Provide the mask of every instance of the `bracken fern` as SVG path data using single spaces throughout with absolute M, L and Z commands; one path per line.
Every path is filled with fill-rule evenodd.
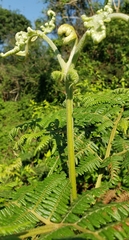
M 53 78 L 62 79 L 65 83 L 66 97 L 66 125 L 64 119 L 64 113 L 62 109 L 55 114 L 51 114 L 47 116 L 39 114 L 40 118 L 36 118 L 16 128 L 12 131 L 11 135 L 16 141 L 14 148 L 15 153 L 23 162 L 29 152 L 30 164 L 36 169 L 39 159 L 47 167 L 45 176 L 42 175 L 41 182 L 33 181 L 30 186 L 25 186 L 14 191 L 10 195 L 3 203 L 0 212 L 0 231 L 1 239 L 33 239 L 77 239 L 112 240 L 116 239 L 121 240 L 127 239 L 129 231 L 129 206 L 127 186 L 127 176 L 129 169 L 124 167 L 123 162 L 127 167 L 128 146 L 128 112 L 129 107 L 128 96 L 128 90 L 109 91 L 96 94 L 89 94 L 81 100 L 79 108 L 75 107 L 73 114 L 73 90 L 74 86 L 79 80 L 78 74 L 75 68 L 79 54 L 87 38 L 92 38 L 94 43 L 100 43 L 106 36 L 106 28 L 105 24 L 115 18 L 120 18 L 128 22 L 129 18 L 127 15 L 119 13 L 113 13 L 112 5 L 112 1 L 109 0 L 104 8 L 100 10 L 93 16 L 89 17 L 82 15 L 82 21 L 87 29 L 80 41 L 74 28 L 68 24 L 61 25 L 58 29 L 58 35 L 63 37 L 63 43 L 73 45 L 67 63 L 62 57 L 54 43 L 46 34 L 51 32 L 55 27 L 55 13 L 51 10 L 47 12 L 50 19 L 46 24 L 41 26 L 41 30 L 34 30 L 28 27 L 27 32 L 21 31 L 15 35 L 16 44 L 13 50 L 0 54 L 3 57 L 15 54 L 22 56 L 28 55 L 28 48 L 31 42 L 33 42 L 39 37 L 46 41 L 54 52 L 60 65 L 60 71 L 53 72 Z M 118 201 L 117 190 L 120 192 L 125 191 L 125 196 Z M 82 189 L 77 192 L 82 174 L 84 179 Z M 109 197 L 110 188 L 114 188 L 115 192 L 111 192 L 112 196 Z M 92 186 L 87 184 L 90 177 L 92 180 Z M 126 172 L 126 176 L 122 182 L 122 177 Z M 106 198 L 110 199 L 106 205 Z M 73 126 L 74 119 L 75 133 Z M 78 176 L 78 182 L 76 182 Z
M 99 201 L 99 198 L 107 192 L 109 186 L 105 185 L 100 188 L 88 190 L 81 195 L 70 205 L 69 204 L 70 185 L 68 180 L 63 173 L 61 174 L 53 174 L 42 182 L 38 182 L 32 185 L 34 186 L 23 187 L 16 192 L 12 194 L 10 199 L 0 211 L 0 231 L 1 239 L 18 239 L 41 239 L 73 239 L 80 238 L 97 240 L 112 239 L 124 239 L 128 237 L 129 227 L 129 201 L 121 202 L 114 202 L 109 204 L 105 204 Z
M 94 172 L 104 172 L 103 178 L 109 173 L 109 181 L 113 184 L 117 185 L 121 180 L 120 175 L 122 168 L 124 169 L 125 163 L 128 165 L 128 153 L 129 149 L 128 130 L 128 113 L 129 111 L 128 90 L 119 90 L 111 91 L 95 94 L 90 94 L 89 97 L 85 97 L 81 102 L 82 106 L 74 108 L 74 121 L 75 131 L 74 135 L 75 143 L 74 145 L 75 149 L 76 175 L 89 175 Z M 35 119 L 13 129 L 11 133 L 11 137 L 15 138 L 16 142 L 13 149 L 18 153 L 18 148 L 24 157 L 31 149 L 31 159 L 42 158 L 47 167 L 49 175 L 55 171 L 64 170 L 67 174 L 67 155 L 66 132 L 65 114 L 62 108 L 59 111 L 49 115 L 50 116 L 45 116 L 45 114 L 40 113 L 40 119 Z

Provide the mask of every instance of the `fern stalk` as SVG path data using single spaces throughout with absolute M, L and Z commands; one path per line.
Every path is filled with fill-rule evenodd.
M 123 108 L 122 108 L 120 113 L 119 114 L 117 119 L 114 124 L 114 126 L 111 132 L 110 138 L 108 144 L 107 150 L 106 151 L 105 158 L 109 157 L 110 156 L 111 148 L 112 141 L 114 140 L 115 135 L 117 127 L 118 124 L 122 116 L 123 110 Z
M 100 236 L 97 231 L 95 232 L 91 231 L 88 229 L 84 228 L 80 226 L 75 223 L 74 224 L 70 223 L 52 223 L 52 222 L 48 225 L 46 225 L 39 227 L 29 230 L 26 232 L 24 232 L 20 234 L 16 234 L 14 235 L 19 237 L 19 239 L 23 239 L 22 240 L 26 238 L 35 236 L 37 235 L 49 233 L 53 231 L 57 231 L 56 230 L 61 228 L 62 227 L 72 227 L 77 230 L 83 233 L 93 234 L 91 235 L 94 236 L 96 240 L 103 240 L 103 237 Z
M 77 198 L 77 194 L 76 179 L 75 163 L 74 148 L 74 138 L 73 121 L 73 89 L 72 84 L 71 86 L 67 80 L 66 82 L 66 109 L 67 127 L 67 137 L 68 155 L 68 163 L 69 173 L 69 177 L 71 184 L 71 201 L 72 201 Z
M 122 108 L 118 116 L 118 117 L 115 122 L 114 125 L 113 129 L 112 129 L 108 144 L 105 156 L 105 159 L 109 157 L 110 155 L 112 144 L 113 141 L 115 136 L 117 127 L 120 120 L 122 116 L 122 114 L 124 110 L 123 108 Z M 101 186 L 101 182 L 103 174 L 99 174 L 98 178 L 97 179 L 95 187 L 97 188 Z

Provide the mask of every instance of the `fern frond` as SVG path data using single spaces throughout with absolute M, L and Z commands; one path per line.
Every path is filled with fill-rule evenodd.
M 34 152 L 34 155 L 36 155 L 38 151 L 40 151 L 47 146 L 48 146 L 48 145 L 51 140 L 51 136 L 49 135 L 44 135 L 40 140 L 40 141 Z
M 111 157 L 104 159 L 103 163 L 102 163 L 101 167 L 108 167 L 109 175 L 110 173 L 110 180 L 111 184 L 115 184 L 116 185 L 119 181 L 120 183 L 120 177 L 119 175 L 123 159 L 124 158 L 120 155 L 121 156 L 116 155 L 112 155 Z
M 87 140 L 86 141 L 85 133 L 83 132 L 81 133 L 75 134 L 75 156 L 76 160 L 82 158 L 80 157 L 84 155 L 84 154 L 88 155 L 90 153 L 97 153 L 98 148 L 94 142 Z
M 60 239 L 64 240 L 62 239 L 67 240 L 74 239 L 73 237 L 75 236 L 74 233 L 73 229 L 71 229 L 72 227 L 71 228 L 68 226 L 63 226 L 58 229 L 55 229 L 55 231 L 52 231 L 44 235 L 44 234 L 40 236 L 38 240 L 53 240 L 51 239 L 62 240 Z
M 90 173 L 96 170 L 100 167 L 101 161 L 100 157 L 98 155 L 88 154 L 90 155 L 86 156 L 82 159 L 81 160 L 79 163 L 79 164 L 76 169 L 77 174 L 81 175 L 85 173 L 86 172 L 90 172 Z
M 25 152 L 31 149 L 34 149 L 30 151 L 34 153 L 30 155 L 33 156 L 42 149 L 49 144 L 50 141 L 53 141 L 53 138 L 56 138 L 57 142 L 58 140 L 59 129 L 61 129 L 62 132 L 61 126 L 65 127 L 64 126 L 66 125 L 66 121 L 64 111 L 63 109 L 62 109 L 57 112 L 51 113 L 46 116 L 43 113 L 41 118 L 33 119 L 32 120 L 27 122 L 23 124 L 18 126 L 12 130 L 10 134 L 11 138 L 11 139 L 16 138 L 16 141 L 14 147 L 15 150 L 19 150 L 20 149 L 24 151 Z M 58 133 L 57 131 L 58 128 Z
M 123 94 L 125 95 L 129 94 L 129 89 L 127 88 L 118 88 L 114 90 L 112 90 L 113 93 L 118 94 Z
M 53 174 L 42 182 L 36 183 L 32 186 L 20 188 L 17 192 L 12 194 L 12 199 L 4 208 L 0 210 L 0 233 L 1 237 L 11 234 L 15 237 L 19 237 L 19 239 L 26 240 L 30 237 L 36 237 L 40 240 L 62 239 L 66 237 L 68 238 L 66 239 L 84 237 L 85 239 L 102 240 L 123 240 L 127 238 L 129 233 L 129 202 L 116 202 L 108 204 L 103 204 L 98 202 L 98 199 L 106 193 L 109 187 L 105 185 L 105 186 L 87 191 L 81 195 L 69 206 L 68 205 L 70 190 L 69 182 L 66 179 L 64 174 Z M 38 226 L 39 222 L 41 226 Z
M 27 131 L 25 130 L 34 128 L 39 120 L 40 119 L 33 119 L 31 120 L 30 120 L 26 122 L 19 125 L 18 125 L 10 131 L 9 135 L 11 139 L 14 139 L 18 134 L 20 132 Z
M 112 143 L 113 150 L 117 153 L 121 151 L 121 152 L 125 150 L 128 151 L 129 149 L 129 140 L 127 139 L 125 139 L 119 135 L 116 135 L 114 141 Z
M 122 204 L 118 203 L 113 203 L 109 205 L 100 205 L 93 207 L 93 210 L 87 211 L 89 212 L 83 216 L 82 219 L 77 222 L 78 225 L 86 228 L 87 227 L 93 231 L 96 231 L 96 236 L 98 232 L 98 235 L 102 237 L 102 239 L 110 240 L 119 239 L 124 239 L 128 236 L 129 230 L 128 224 L 128 220 L 127 216 L 129 215 L 129 203 L 127 202 L 126 202 Z M 124 222 L 125 218 L 127 222 Z
M 22 231 L 25 229 L 32 227 L 36 226 L 35 225 L 38 221 L 36 217 L 30 212 L 27 212 L 25 207 L 20 208 L 22 207 L 21 206 L 17 204 L 9 203 L 10 204 L 6 207 L 6 211 L 5 209 L 2 209 L 0 212 L 0 235 L 5 235 L 13 233 L 18 233 L 16 232 Z
M 36 223 L 41 221 L 44 223 L 52 221 L 53 222 L 57 222 L 61 220 L 63 215 L 67 212 L 67 206 L 69 198 L 70 190 L 70 186 L 69 181 L 67 181 L 64 174 L 59 175 L 55 174 L 47 178 L 42 182 L 38 183 L 33 186 L 20 188 L 18 192 L 14 193 L 12 197 L 13 200 L 8 203 L 6 207 L 0 210 L 0 235 L 4 235 L 14 233 L 30 228 L 34 227 Z
M 98 126 L 97 132 L 100 132 L 98 133 L 103 132 L 108 128 L 110 128 L 110 130 L 113 126 L 113 122 L 109 119 L 106 120 L 101 124 Z
M 54 112 L 49 112 L 49 115 L 48 113 L 46 117 L 46 114 L 42 114 L 41 118 L 40 116 L 40 121 L 36 122 L 39 124 L 36 124 L 43 128 L 47 128 L 48 126 L 48 130 L 50 126 L 51 128 L 53 123 L 54 126 L 56 122 L 57 125 L 58 123 L 58 127 L 61 127 L 63 124 L 63 127 L 65 123 L 66 125 L 66 118 L 64 109 L 59 109 L 58 111 Z
M 48 176 L 49 176 L 54 173 L 54 172 L 59 173 L 63 170 L 62 167 L 63 169 L 62 164 L 63 164 L 59 155 L 57 151 L 54 155 L 54 156 L 47 158 L 46 163 L 46 165 L 49 169 Z
M 125 91 L 123 89 L 119 89 L 117 90 L 107 91 L 96 93 L 98 94 L 90 93 L 84 98 L 83 99 L 82 104 L 83 104 L 88 107 L 91 106 L 97 105 L 102 103 L 105 104 L 110 104 L 110 106 L 116 105 L 120 105 L 121 106 L 125 104 L 127 101 L 128 103 L 128 95 L 123 92 Z M 129 90 L 125 90 L 127 92 L 129 92 Z
M 39 131 L 37 132 L 33 132 L 22 135 L 18 141 L 16 143 L 14 148 L 17 149 L 18 149 L 19 146 L 21 146 L 26 143 L 26 144 L 30 145 L 31 143 L 34 139 L 38 139 L 39 138 L 43 135 L 44 131 Z
M 83 108 L 78 108 L 80 109 L 75 109 L 74 113 L 75 121 L 75 125 L 77 122 L 80 126 L 84 125 L 84 123 L 92 124 L 100 122 L 103 122 L 103 117 L 102 115 L 97 113 L 91 112 L 91 109 L 90 111 L 86 110 Z

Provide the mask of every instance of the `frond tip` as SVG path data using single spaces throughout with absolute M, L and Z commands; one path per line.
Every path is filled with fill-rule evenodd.
M 27 32 L 21 31 L 16 33 L 15 38 L 16 41 L 15 46 L 13 49 L 5 53 L 0 53 L 1 58 L 2 57 L 6 57 L 15 54 L 21 56 L 26 56 L 28 55 L 28 51 L 30 43 L 35 41 L 38 37 L 42 37 L 43 38 L 45 34 L 52 32 L 52 31 L 55 27 L 55 12 L 51 10 L 48 11 L 48 16 L 51 17 L 51 20 L 40 27 L 42 31 L 38 30 L 34 30 L 29 27 L 27 28 Z
M 62 36 L 63 35 L 64 35 L 63 42 L 65 44 L 67 44 L 72 41 L 77 39 L 77 35 L 75 29 L 70 25 L 68 24 L 65 24 L 61 25 L 58 29 L 58 35 Z
M 55 26 L 55 17 L 56 15 L 54 11 L 50 10 L 48 10 L 47 15 L 52 18 L 51 19 L 49 22 L 45 23 L 44 27 L 43 25 L 40 27 L 45 34 L 49 33 L 54 30 Z
M 90 38 L 92 38 L 94 43 L 98 43 L 102 41 L 106 36 L 106 28 L 104 24 L 106 22 L 110 22 L 110 20 L 111 20 L 109 15 L 113 12 L 113 9 L 108 5 L 107 4 L 104 8 L 104 10 L 102 9 L 101 8 L 98 12 L 97 10 L 97 14 L 91 17 L 87 17 L 86 15 L 82 15 L 81 17 L 84 23 L 84 26 L 88 29 L 87 31 L 87 35 L 92 37 Z

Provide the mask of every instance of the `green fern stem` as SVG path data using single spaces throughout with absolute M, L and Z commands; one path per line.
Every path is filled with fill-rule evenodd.
M 109 157 L 110 155 L 111 150 L 112 142 L 114 139 L 116 132 L 117 126 L 122 116 L 123 110 L 123 108 L 122 108 L 119 114 L 117 119 L 116 120 L 114 124 L 114 126 L 111 132 L 110 138 L 108 144 L 107 150 L 106 151 L 105 158 Z
M 101 182 L 103 175 L 104 174 L 99 174 L 95 185 L 95 188 L 99 188 L 101 186 Z
M 72 62 L 75 66 L 76 65 L 78 58 L 83 49 L 83 48 L 86 44 L 87 32 L 85 32 L 82 37 L 78 43 L 76 47 L 76 49 Z
M 29 237 L 33 237 L 33 236 L 35 237 L 37 235 L 49 233 L 57 230 L 61 228 L 69 226 L 68 227 L 70 228 L 71 227 L 75 229 L 81 231 L 79 232 L 91 234 L 96 238 L 93 239 L 99 240 L 103 240 L 104 238 L 100 236 L 98 232 L 94 232 L 88 229 L 82 227 L 76 224 L 72 223 L 57 223 L 49 222 L 51 223 L 40 227 L 34 228 L 20 234 L 15 233 L 17 234 L 14 235 L 19 237 L 17 238 L 22 240 L 25 239 Z
M 69 177 L 71 184 L 71 201 L 72 201 L 77 198 L 77 194 L 76 179 L 75 163 L 74 150 L 74 138 L 73 121 L 73 89 L 72 85 L 70 85 L 69 81 L 66 80 L 66 109 L 67 127 L 67 138 L 68 156 L 68 163 L 69 173 Z
M 124 110 L 123 108 L 122 108 L 118 116 L 118 117 L 115 122 L 114 125 L 113 129 L 112 129 L 108 144 L 105 156 L 105 159 L 109 157 L 110 155 L 112 144 L 113 141 L 115 136 L 117 127 L 120 120 L 122 116 L 122 114 Z M 95 187 L 97 188 L 101 186 L 101 182 L 103 175 L 104 174 L 99 174 L 97 179 Z

